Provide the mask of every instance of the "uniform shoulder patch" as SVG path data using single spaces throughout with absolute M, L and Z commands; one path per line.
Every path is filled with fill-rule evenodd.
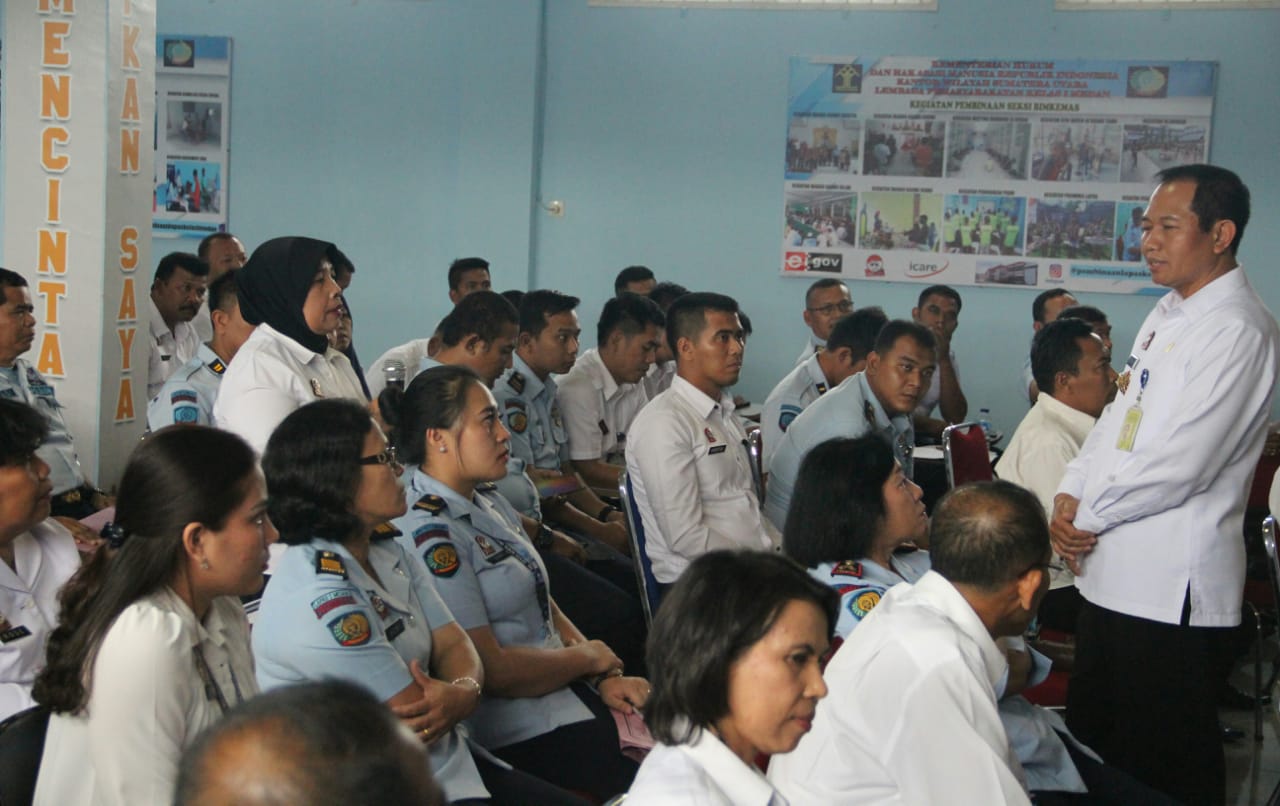
M 517 371 L 513 371 L 508 380 L 508 385 L 518 394 L 522 394 L 526 385 L 526 381 L 523 375 Z
M 348 574 L 345 565 L 341 557 L 337 553 L 326 550 L 322 550 L 316 554 L 315 567 L 316 573 L 337 576 L 343 579 L 348 579 Z
M 513 398 L 505 401 L 505 415 L 508 428 L 515 433 L 523 433 L 527 430 L 528 418 L 524 401 Z
M 372 539 L 381 539 L 392 538 L 400 536 L 403 533 L 398 529 L 389 521 L 380 524 L 374 528 L 373 532 Z
M 332 635 L 339 645 L 346 647 L 359 646 L 368 642 L 371 633 L 369 619 L 362 611 L 355 611 L 335 618 L 327 624 Z
M 458 570 L 460 563 L 456 549 L 452 542 L 444 541 L 432 547 L 424 553 L 423 558 L 425 563 L 432 574 L 438 577 L 452 577 Z
M 199 409 L 191 405 L 181 405 L 173 408 L 173 419 L 174 423 L 182 423 L 193 424 L 198 423 L 199 415 Z
M 848 602 L 848 608 L 851 614 L 860 619 L 866 616 L 873 609 L 877 606 L 881 599 L 881 595 L 878 591 L 869 589 L 853 595 Z
M 434 494 L 427 494 L 420 498 L 414 505 L 414 509 L 425 511 L 433 514 L 437 514 L 444 510 L 446 503 L 441 496 Z
M 415 547 L 420 547 L 422 544 L 432 540 L 449 538 L 450 534 L 448 527 L 437 522 L 432 522 L 419 527 L 413 531 L 412 537 Z
M 780 411 L 778 424 L 781 431 L 785 432 L 794 419 L 803 411 L 800 407 L 792 404 L 782 404 Z
M 842 561 L 835 566 L 831 571 L 832 575 L 859 577 L 863 577 L 863 567 L 860 562 L 852 561 Z
M 351 592 L 345 589 L 332 591 L 312 600 L 310 604 L 313 611 L 318 619 L 338 608 L 346 606 L 356 606 L 357 602 Z

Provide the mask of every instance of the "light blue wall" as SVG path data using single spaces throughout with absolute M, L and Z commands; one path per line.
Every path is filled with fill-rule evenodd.
M 1202 59 L 1221 63 L 1212 158 L 1239 171 L 1254 190 L 1255 214 L 1241 257 L 1272 309 L 1280 309 L 1280 279 L 1268 263 L 1280 250 L 1280 166 L 1274 155 L 1280 120 L 1273 77 L 1280 73 L 1280 11 L 1055 13 L 1050 0 L 941 0 L 938 14 L 591 9 L 585 0 L 546 0 L 546 90 L 540 95 L 536 79 L 540 2 L 525 0 L 160 0 L 159 31 L 232 35 L 236 40 L 232 116 L 232 226 L 250 245 L 273 235 L 307 231 L 337 240 L 360 266 L 352 296 L 361 351 L 369 361 L 387 346 L 424 334 L 445 311 L 443 269 L 456 256 L 477 252 L 494 260 L 498 288 L 524 287 L 530 250 L 536 284 L 578 293 L 588 333 L 618 268 L 636 261 L 688 286 L 734 293 L 756 322 L 741 390 L 758 401 L 792 362 L 805 336 L 800 318 L 804 282 L 777 276 L 788 57 L 809 54 Z M 988 404 L 1006 432 L 1021 418 L 1017 376 L 1030 334 L 1029 291 L 969 288 L 955 344 L 972 410 Z M 1110 312 L 1120 353 L 1124 353 L 1152 300 L 1094 294 L 1082 298 Z M 854 283 L 857 304 L 880 304 L 893 315 L 907 315 L 919 286 Z M 537 184 L 539 102 L 544 116 L 541 196 L 566 202 L 564 218 L 529 212 Z

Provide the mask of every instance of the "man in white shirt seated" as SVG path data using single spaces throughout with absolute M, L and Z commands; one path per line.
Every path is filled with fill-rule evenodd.
M 913 414 L 913 424 L 917 437 L 922 435 L 937 439 L 948 425 L 963 422 L 968 410 L 967 401 L 961 387 L 955 355 L 951 348 L 952 337 L 958 326 L 958 318 L 962 305 L 961 297 L 955 289 L 945 285 L 934 285 L 926 288 L 919 294 L 917 306 L 912 310 L 912 320 L 930 330 L 935 336 L 937 365 L 930 385 Z M 940 419 L 933 416 L 935 408 L 939 409 Z
M 209 272 L 206 285 L 211 288 L 214 282 L 226 273 L 243 267 L 249 258 L 243 244 L 233 233 L 223 231 L 214 233 L 201 240 L 197 249 L 197 255 L 209 265 Z M 211 308 L 207 305 L 201 307 L 193 322 L 201 341 L 208 342 L 213 336 L 213 328 L 211 320 Z
M 677 373 L 670 388 L 651 401 L 633 421 L 628 441 L 627 468 L 645 533 L 647 551 L 655 579 L 663 585 L 673 583 L 693 558 L 720 547 L 774 550 L 778 541 L 778 531 L 764 521 L 755 489 L 746 437 L 734 414 L 732 398 L 726 391 L 738 381 L 743 361 L 745 342 L 736 301 L 722 294 L 690 293 L 675 300 L 667 311 L 667 339 L 676 352 Z
M 1115 390 L 1116 374 L 1109 364 L 1109 352 L 1087 323 L 1079 319 L 1063 317 L 1039 330 L 1032 343 L 1031 357 L 1034 374 L 1042 391 L 1032 409 L 1020 423 L 1008 447 L 995 467 L 996 475 L 1030 489 L 1040 501 L 1047 517 L 1052 514 L 1053 500 L 1069 462 L 1074 459 Z M 1040 610 L 1040 625 L 1073 634 L 1081 600 L 1074 584 L 1074 575 L 1057 556 L 1050 570 L 1050 590 Z
M 558 380 L 557 395 L 568 438 L 570 463 L 590 486 L 615 491 L 624 466 L 628 431 L 634 418 L 649 400 L 643 381 L 664 339 L 665 318 L 659 306 L 644 296 L 624 292 L 605 303 L 597 325 L 597 348 L 582 353 L 568 373 Z
M 819 703 L 812 730 L 792 753 L 772 759 L 769 780 L 793 803 L 1028 804 L 1023 774 L 1000 719 L 996 703 L 1011 670 L 996 638 L 1021 635 L 1030 623 L 1048 585 L 1049 536 L 1042 508 L 1031 493 L 1005 481 L 959 487 L 942 500 L 932 521 L 930 544 L 932 569 L 915 584 L 892 587 L 830 661 L 824 673 L 830 695 Z
M 847 378 L 865 369 L 867 356 L 872 351 L 879 331 L 889 321 L 880 307 L 863 308 L 840 319 L 832 330 L 825 349 L 814 354 L 789 372 L 768 395 L 761 416 L 763 460 L 766 467 L 791 422 L 807 407 L 830 389 L 835 388 Z
M 1057 319 L 1063 309 L 1080 304 L 1072 293 L 1063 288 L 1052 288 L 1038 295 L 1033 301 L 1032 309 L 1033 319 L 1033 334 Z M 1026 392 L 1029 402 L 1034 404 L 1040 391 L 1035 382 L 1028 353 L 1022 372 L 1022 385 Z
M 1109 361 L 1113 352 L 1113 343 L 1111 337 L 1112 327 L 1105 312 L 1095 306 L 1080 304 L 1075 304 L 1061 310 L 1058 318 L 1072 318 L 1082 320 L 1089 324 L 1093 333 L 1101 339 L 1106 354 Z
M 823 348 L 836 322 L 842 317 L 852 312 L 854 307 L 850 291 L 843 281 L 829 277 L 815 281 L 806 292 L 803 320 L 811 332 L 805 346 L 794 363 L 798 365 Z
M 615 295 L 620 295 L 624 293 L 630 293 L 645 296 L 649 295 L 657 284 L 655 275 L 648 267 L 641 265 L 633 265 L 625 268 L 618 273 L 614 283 Z
M 464 298 L 473 292 L 483 290 L 487 291 L 492 289 L 488 260 L 478 257 L 468 257 L 455 260 L 448 269 L 449 297 L 452 303 L 456 305 Z
M 147 395 L 149 399 L 156 395 L 166 379 L 195 356 L 201 343 L 199 335 L 192 321 L 200 309 L 205 296 L 209 266 L 195 254 L 174 252 L 162 258 L 156 269 L 149 297 L 149 361 Z
M 653 364 L 644 380 L 645 389 L 650 400 L 669 388 L 676 372 L 676 364 L 672 347 L 667 344 L 665 326 L 660 334 L 661 342 Z M 665 313 L 675 299 L 688 293 L 688 288 L 673 282 L 664 281 L 657 284 L 648 296 Z

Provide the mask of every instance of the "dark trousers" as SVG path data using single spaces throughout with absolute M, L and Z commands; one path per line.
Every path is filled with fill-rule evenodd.
M 1149 787 L 1123 772 L 1108 765 L 1100 763 L 1077 748 L 1065 735 L 1062 739 L 1077 770 L 1088 789 L 1088 793 L 1072 793 L 1057 791 L 1032 791 L 1034 803 L 1044 806 L 1083 806 L 1087 804 L 1094 806 L 1177 806 L 1177 802 L 1167 795 Z
M 1077 588 L 1073 585 L 1048 591 L 1042 601 L 1038 611 L 1039 625 L 1043 628 L 1071 634 L 1075 633 L 1079 613 L 1084 601 Z
M 586 793 L 603 801 L 629 789 L 638 769 L 638 764 L 621 753 L 617 728 L 610 712 L 595 692 L 583 684 L 575 683 L 571 688 L 593 713 L 593 719 L 564 726 L 531 739 L 493 750 L 494 754 L 514 767 L 568 790 Z
M 1078 618 L 1075 664 L 1067 699 L 1067 722 L 1072 732 L 1108 763 L 1148 785 L 1192 806 L 1223 803 L 1225 796 L 1225 763 L 1216 711 L 1216 695 L 1223 680 L 1216 656 L 1227 629 L 1188 626 L 1189 604 L 1184 605 L 1182 625 L 1167 624 L 1118 613 L 1085 601 Z
M 622 660 L 628 675 L 645 676 L 644 649 L 646 634 L 643 612 L 638 599 L 610 580 L 611 575 L 623 583 L 627 580 L 616 567 L 617 563 L 606 561 L 589 561 L 586 568 L 567 558 L 547 551 L 540 554 L 547 568 L 552 597 L 565 615 L 587 638 L 603 641 Z M 630 569 L 629 560 L 625 560 L 631 588 L 635 589 L 634 573 Z M 593 566 L 606 565 L 603 573 Z
M 475 755 L 474 760 L 483 782 L 492 797 L 488 800 L 470 799 L 450 802 L 455 806 L 490 803 L 496 806 L 590 806 L 591 802 L 552 785 L 540 779 L 516 769 L 505 769 L 479 755 Z

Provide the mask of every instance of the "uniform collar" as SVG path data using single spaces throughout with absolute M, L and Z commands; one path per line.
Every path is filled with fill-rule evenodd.
M 504 375 L 504 380 L 516 395 L 531 400 L 538 397 L 545 389 L 549 390 L 554 394 L 555 385 L 549 374 L 544 382 L 530 368 L 518 354 L 513 354 L 513 367 Z M 514 373 L 519 373 L 523 380 L 523 388 L 518 390 L 509 382 Z
M 592 348 L 579 357 L 576 366 L 581 366 L 583 371 L 587 373 L 594 387 L 600 391 L 606 401 L 612 400 L 618 393 L 621 387 L 616 381 L 600 356 L 597 348 Z
M 264 322 L 256 328 L 250 339 L 260 333 L 262 339 L 268 339 L 276 344 L 299 363 L 305 365 L 316 359 L 327 360 L 327 354 L 330 350 L 323 353 L 317 353 L 293 339 L 281 333 L 270 325 Z
M 815 353 L 802 364 L 806 375 L 814 386 L 818 389 L 820 394 L 824 394 L 828 389 L 828 382 L 819 361 L 819 353 Z
M 1065 430 L 1079 443 L 1083 443 L 1096 422 L 1096 418 L 1073 408 L 1055 398 L 1049 394 L 1045 393 L 1038 396 L 1035 407 L 1041 409 L 1046 417 L 1060 423 Z
M 689 742 L 677 746 L 678 750 L 693 759 L 714 781 L 727 797 L 728 802 L 745 806 L 784 806 L 787 802 L 758 770 L 744 762 L 708 729 L 695 730 Z
M 708 419 L 718 405 L 726 416 L 734 412 L 734 405 L 731 397 L 723 392 L 717 402 L 678 374 L 672 380 L 670 390 L 686 402 L 703 419 Z
M 910 421 L 906 415 L 898 415 L 891 418 L 889 417 L 869 384 L 864 370 L 853 377 L 859 385 L 864 399 L 864 408 L 869 407 L 873 414 L 874 428 L 882 430 L 891 429 L 896 433 L 905 432 L 910 425 Z

